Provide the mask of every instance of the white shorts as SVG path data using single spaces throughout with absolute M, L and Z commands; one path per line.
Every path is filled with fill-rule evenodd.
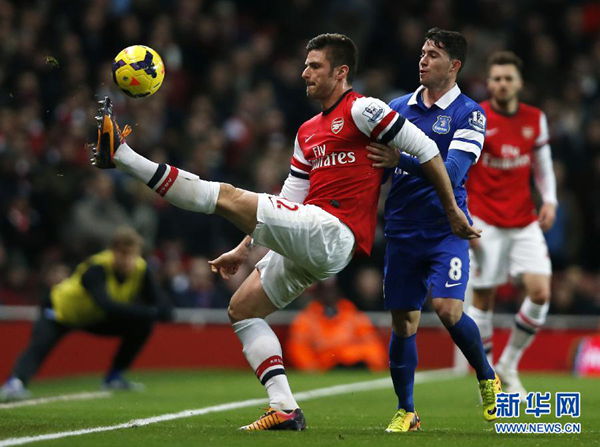
M 471 270 L 470 283 L 473 288 L 489 288 L 504 284 L 511 277 L 517 277 L 524 273 L 551 275 L 551 263 L 548 253 L 547 245 L 538 222 L 536 221 L 523 228 L 503 228 L 490 225 L 473 215 L 474 226 L 481 228 L 482 232 L 478 248 L 470 251 Z
M 270 300 L 280 309 L 289 304 L 309 286 L 316 281 L 325 279 L 339 272 L 349 263 L 353 256 L 355 239 L 352 231 L 335 216 L 313 205 L 304 205 L 288 201 L 279 197 L 265 194 L 259 194 L 256 228 L 252 235 L 255 243 L 271 249 L 256 265 L 260 273 L 262 286 Z

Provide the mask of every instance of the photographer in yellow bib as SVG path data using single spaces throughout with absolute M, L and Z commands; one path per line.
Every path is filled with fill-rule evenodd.
M 37 371 L 49 353 L 66 334 L 74 330 L 81 330 L 101 336 L 117 336 L 122 340 L 103 383 L 104 389 L 137 390 L 144 388 L 141 384 L 128 381 L 123 375 L 149 338 L 155 321 L 169 321 L 172 315 L 172 308 L 166 296 L 159 287 L 141 254 L 143 242 L 141 236 L 130 227 L 120 227 L 115 231 L 109 248 L 90 257 L 77 266 L 72 275 L 53 286 L 42 304 L 41 315 L 34 325 L 29 345 L 17 360 L 10 377 L 0 390 L 0 401 L 26 399 L 30 394 L 26 387 L 30 379 Z

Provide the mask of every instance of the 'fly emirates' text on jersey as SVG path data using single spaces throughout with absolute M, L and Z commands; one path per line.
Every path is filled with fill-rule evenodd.
M 548 130 L 546 118 L 542 111 L 534 107 L 520 103 L 516 113 L 509 116 L 493 110 L 488 100 L 481 104 L 488 118 L 488 122 L 485 142 L 480 162 L 471 169 L 467 187 L 469 198 L 469 208 L 472 214 L 492 225 L 507 228 L 524 227 L 536 220 L 535 208 L 531 193 L 532 159 L 535 151 L 548 143 Z
M 377 206 L 383 170 L 372 167 L 372 161 L 367 158 L 368 151 L 366 147 L 372 140 L 397 147 L 399 143 L 410 146 L 424 163 L 438 153 L 434 143 L 428 139 L 413 126 L 405 124 L 405 119 L 381 100 L 362 96 L 349 89 L 333 106 L 305 122 L 299 129 L 291 162 L 291 175 L 309 180 L 309 189 L 303 203 L 318 206 L 338 218 L 352 230 L 356 240 L 357 253 L 370 254 L 374 237 L 377 215 Z
M 422 99 L 424 86 L 420 86 L 415 92 L 405 95 L 390 102 L 391 107 L 420 129 L 437 144 L 442 158 L 446 160 L 449 150 L 462 150 L 473 154 L 476 162 L 483 146 L 486 118 L 481 106 L 461 92 L 457 84 L 428 109 Z M 407 231 L 427 229 L 428 233 L 444 234 L 451 231 L 445 211 L 431 182 L 424 178 L 396 168 L 392 178 L 392 186 L 385 204 L 385 229 L 386 235 L 401 233 L 407 235 Z M 461 179 L 453 190 L 458 205 L 468 217 L 464 179 Z

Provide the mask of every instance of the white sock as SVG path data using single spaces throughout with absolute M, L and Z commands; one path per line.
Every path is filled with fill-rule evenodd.
M 269 403 L 272 408 L 280 410 L 292 410 L 299 407 L 292 394 L 283 365 L 281 345 L 276 335 L 263 318 L 249 318 L 232 324 L 234 331 L 239 338 L 243 346 L 243 353 L 259 380 L 266 388 L 269 398 Z
M 220 183 L 201 180 L 198 176 L 172 166 L 164 164 L 158 164 L 140 155 L 124 142 L 118 148 L 114 156 L 114 161 L 117 167 L 142 181 L 175 206 L 188 210 L 210 214 L 214 213 L 220 189 Z
M 507 369 L 516 371 L 520 360 L 524 352 L 533 340 L 538 330 L 545 322 L 549 307 L 549 302 L 539 305 L 532 302 L 529 297 L 526 297 L 523 302 L 519 311 L 515 317 L 515 325 L 511 333 L 508 343 L 503 352 L 499 361 L 500 364 Z
M 493 362 L 492 356 L 493 342 L 493 311 L 485 311 L 471 305 L 467 309 L 467 313 L 476 323 L 479 329 L 484 349 L 489 362 Z

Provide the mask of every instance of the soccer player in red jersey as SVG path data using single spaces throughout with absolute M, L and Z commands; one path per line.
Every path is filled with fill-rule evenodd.
M 477 226 L 483 230 L 481 239 L 472 241 L 472 271 L 473 303 L 468 312 L 478 324 L 484 344 L 491 353 L 492 325 L 492 312 L 496 288 L 507 281 L 509 277 L 520 277 L 526 296 L 516 316 L 510 339 L 495 368 L 507 392 L 518 392 L 523 399 L 525 392 L 517 373 L 517 367 L 523 353 L 533 340 L 537 331 L 545 321 L 549 306 L 551 265 L 543 233 L 553 225 L 557 203 L 555 181 L 550 150 L 546 117 L 540 109 L 520 102 L 518 96 L 522 86 L 521 61 L 513 52 L 503 51 L 492 54 L 488 63 L 488 87 L 491 98 L 481 104 L 488 118 L 485 141 L 480 162 L 472 167 L 467 183 L 469 209 Z M 537 215 L 531 192 L 530 181 L 532 175 L 543 202 Z
M 313 38 L 308 44 L 303 78 L 308 96 L 321 104 L 322 112 L 303 124 L 297 133 L 290 171 L 279 196 L 246 191 L 227 184 L 202 180 L 195 175 L 165 164 L 157 164 L 134 152 L 124 141 L 128 129 L 120 132 L 113 118 L 109 100 L 105 101 L 99 117 L 99 137 L 92 161 L 98 167 L 117 167 L 140 179 L 174 205 L 194 211 L 223 216 L 248 235 L 237 247 L 210 262 L 213 270 L 225 278 L 235 273 L 247 256 L 252 243 L 271 249 L 232 296 L 228 310 L 233 329 L 243 345 L 243 352 L 259 380 L 266 388 L 269 398 L 269 408 L 258 420 L 240 428 L 246 430 L 290 429 L 299 431 L 305 428 L 304 416 L 291 392 L 284 370 L 280 342 L 263 318 L 292 302 L 309 284 L 336 274 L 346 266 L 355 252 L 370 254 L 376 221 L 376 210 L 383 170 L 373 167 L 366 148 L 370 141 L 383 142 L 417 157 L 425 173 L 436 186 L 453 230 L 463 238 L 478 237 L 478 231 L 474 229 L 456 203 L 449 178 L 435 143 L 415 126 L 378 99 L 363 97 L 352 90 L 351 83 L 356 65 L 357 53 L 354 43 L 346 36 L 339 34 L 324 34 Z

